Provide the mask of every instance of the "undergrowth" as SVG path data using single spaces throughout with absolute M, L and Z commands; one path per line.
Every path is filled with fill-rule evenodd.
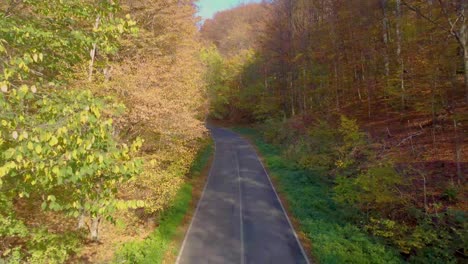
M 384 245 L 381 241 L 370 236 L 349 220 L 349 209 L 339 206 L 333 199 L 333 189 L 331 183 L 327 181 L 320 171 L 303 170 L 292 165 L 282 157 L 280 149 L 265 142 L 256 130 L 248 128 L 234 128 L 235 131 L 250 138 L 257 147 L 263 157 L 271 175 L 279 184 L 278 188 L 285 196 L 289 204 L 291 212 L 300 223 L 301 229 L 308 237 L 312 244 L 312 254 L 318 263 L 401 263 L 402 261 L 397 251 Z
M 171 249 L 170 245 L 175 238 L 178 232 L 178 227 L 182 224 L 183 220 L 189 209 L 192 198 L 192 182 L 188 182 L 182 185 L 175 198 L 171 207 L 165 210 L 160 217 L 159 225 L 148 238 L 142 241 L 136 241 L 124 244 L 116 253 L 115 263 L 124 263 L 153 264 L 162 263 L 167 251 Z M 203 170 L 208 163 L 210 158 L 213 154 L 213 142 L 209 141 L 199 152 L 192 166 L 188 177 L 193 178 L 200 176 Z M 170 253 L 175 255 L 179 252 L 172 252 Z

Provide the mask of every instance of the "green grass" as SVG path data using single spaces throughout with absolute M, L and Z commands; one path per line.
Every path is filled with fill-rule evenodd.
M 342 208 L 332 199 L 333 195 L 331 183 L 322 175 L 317 172 L 306 171 L 294 167 L 282 158 L 279 148 L 265 142 L 256 130 L 247 128 L 236 128 L 235 131 L 251 139 L 262 155 L 271 175 L 279 185 L 278 188 L 288 201 L 291 212 L 300 223 L 301 229 L 308 237 L 312 243 L 312 254 L 318 263 L 401 263 L 402 261 L 397 251 L 384 245 L 378 240 L 370 236 L 349 220 L 346 208 Z
M 159 225 L 148 238 L 142 241 L 131 242 L 125 244 L 116 252 L 115 263 L 124 263 L 153 264 L 162 263 L 164 257 L 167 251 L 171 249 L 170 245 L 174 240 L 178 232 L 178 227 L 182 224 L 183 220 L 189 209 L 192 198 L 192 191 L 193 187 L 191 183 L 185 183 L 178 192 L 171 207 L 162 213 L 160 220 Z M 192 178 L 200 176 L 203 170 L 208 163 L 210 158 L 213 154 L 213 144 L 211 140 L 198 154 L 196 159 L 192 165 L 189 176 Z M 179 252 L 170 252 L 175 255 Z
M 209 143 L 203 148 L 201 149 L 197 155 L 196 159 L 192 165 L 191 168 L 189 175 L 192 178 L 198 177 L 206 166 L 213 155 L 214 149 L 214 144 L 212 140 L 210 139 Z

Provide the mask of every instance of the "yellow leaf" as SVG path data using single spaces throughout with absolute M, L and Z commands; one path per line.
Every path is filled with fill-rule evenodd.
M 27 85 L 22 85 L 19 90 L 21 92 L 25 94 L 29 91 L 29 89 Z
M 35 148 L 35 150 L 37 154 L 41 154 L 42 150 L 42 147 L 39 145 L 38 144 Z
M 58 139 L 54 136 L 53 135 L 49 142 L 49 145 L 52 147 L 56 145 L 57 145 L 58 141 Z
M 82 123 L 86 123 L 88 121 L 88 117 L 86 113 L 84 112 L 82 112 L 80 116 L 80 122 Z
M 4 167 L 0 167 L 0 178 L 6 175 L 7 171 L 8 170 Z
M 98 118 L 100 118 L 101 115 L 99 109 L 93 106 L 90 108 L 90 109 L 93 114 Z

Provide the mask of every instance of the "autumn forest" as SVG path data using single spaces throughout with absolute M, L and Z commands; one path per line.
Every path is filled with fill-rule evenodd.
M 215 14 L 213 18 L 204 20 L 197 16 L 197 0 L 82 0 L 1 0 L 0 6 L 0 263 L 174 263 L 205 183 L 215 150 L 209 127 L 214 126 L 228 128 L 248 139 L 263 158 L 311 261 L 321 263 L 465 263 L 467 259 L 468 144 L 468 2 L 462 0 L 269 0 L 241 5 Z

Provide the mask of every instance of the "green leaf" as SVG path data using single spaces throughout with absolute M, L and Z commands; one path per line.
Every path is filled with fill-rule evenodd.
M 48 195 L 47 200 L 48 201 L 52 201 L 52 202 L 56 201 L 56 197 L 53 195 Z
M 4 158 L 8 160 L 9 159 L 10 159 L 15 155 L 16 151 L 15 149 L 10 149 L 12 148 L 9 149 L 4 152 Z
M 56 144 L 57 146 L 58 140 L 55 136 L 52 136 L 52 137 L 49 142 L 49 145 L 52 147 L 54 147 Z
M 60 174 L 60 170 L 58 166 L 54 166 L 52 170 L 53 173 L 57 176 L 61 175 Z

